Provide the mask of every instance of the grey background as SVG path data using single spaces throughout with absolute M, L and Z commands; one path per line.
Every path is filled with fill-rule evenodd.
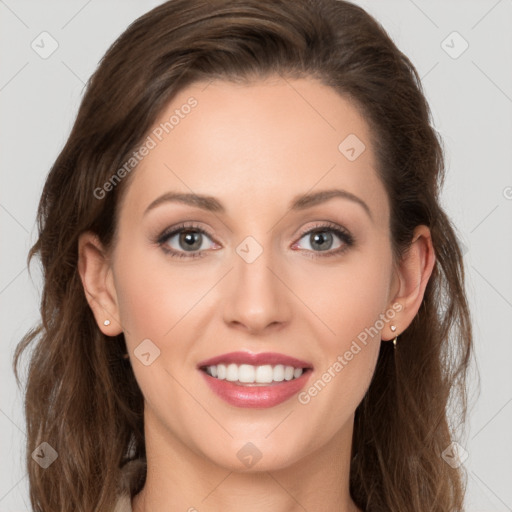
M 469 454 L 464 463 L 468 476 L 467 511 L 512 511 L 512 336 L 511 332 L 512 306 L 512 0 L 446 1 L 409 0 L 355 1 L 375 16 L 417 67 L 433 112 L 435 126 L 442 136 L 446 147 L 447 178 L 443 193 L 443 204 L 458 228 L 467 249 L 468 292 L 473 313 L 478 367 L 481 378 L 481 392 L 478 398 L 474 377 L 468 434 L 459 442 Z M 12 351 L 22 335 L 37 321 L 41 284 L 38 266 L 33 264 L 31 279 L 25 265 L 27 251 L 35 239 L 35 211 L 45 177 L 69 134 L 85 84 L 106 49 L 134 19 L 161 2 L 153 1 L 88 0 L 48 1 L 0 0 L 0 133 L 1 151 L 0 224 L 1 228 L 0 277 L 0 512 L 29 511 L 28 483 L 22 457 L 25 440 L 21 393 L 17 388 L 11 369 Z M 44 60 L 30 46 L 44 30 L 51 34 L 59 46 L 51 56 Z M 452 32 L 457 31 L 470 46 L 455 58 L 465 42 Z

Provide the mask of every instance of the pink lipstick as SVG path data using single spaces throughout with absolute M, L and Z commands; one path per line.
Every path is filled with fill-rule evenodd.
M 287 355 L 273 352 L 268 352 L 256 354 L 248 352 L 232 352 L 201 361 L 197 366 L 210 389 L 218 396 L 231 405 L 238 407 L 253 408 L 266 408 L 275 406 L 287 400 L 300 391 L 305 385 L 311 374 L 313 367 L 310 363 Z

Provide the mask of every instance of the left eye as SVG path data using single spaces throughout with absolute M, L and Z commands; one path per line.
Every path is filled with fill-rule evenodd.
M 309 250 L 316 252 L 321 252 L 339 248 L 344 244 L 349 244 L 350 242 L 347 238 L 346 234 L 336 229 L 328 228 L 321 229 L 318 229 L 307 232 L 300 240 L 306 240 L 306 246 L 304 246 L 299 242 L 300 247 Z M 337 246 L 333 246 L 337 237 L 339 241 Z

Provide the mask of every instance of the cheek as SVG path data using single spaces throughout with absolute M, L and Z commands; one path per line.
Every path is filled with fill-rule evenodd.
M 324 343 L 324 350 L 332 356 L 332 350 L 341 350 L 362 332 L 375 325 L 376 321 L 388 305 L 391 277 L 391 256 L 389 251 L 384 250 L 379 253 L 371 251 L 358 252 L 334 265 L 316 265 L 308 264 L 292 277 L 294 291 L 309 308 L 303 308 L 306 316 L 320 326 L 317 331 Z M 310 315 L 308 309 L 314 314 Z
M 193 269 L 183 270 L 175 263 L 167 262 L 165 255 L 158 248 L 138 247 L 135 241 L 130 246 L 134 248 L 129 251 L 125 247 L 119 246 L 119 254 L 123 255 L 116 263 L 116 289 L 121 319 L 127 337 L 132 345 L 139 339 L 150 338 L 162 341 L 182 318 L 190 312 L 214 283 L 211 272 L 206 272 L 198 266 Z
M 315 417 L 322 418 L 330 414 L 329 427 L 334 431 L 355 409 L 362 399 L 369 385 L 374 372 L 381 344 L 381 332 L 386 323 L 386 308 L 388 304 L 391 269 L 391 254 L 384 251 L 377 256 L 372 253 L 358 255 L 350 264 L 342 265 L 336 270 L 330 270 L 321 294 L 317 289 L 310 298 L 317 314 L 330 329 L 317 330 L 318 348 L 322 355 L 321 362 L 312 381 L 299 400 Z M 317 276 L 309 274 L 308 281 L 321 278 L 317 270 Z
M 180 384 L 190 378 L 190 365 L 184 363 L 190 359 L 190 352 L 193 348 L 193 340 L 191 334 L 196 332 L 197 316 L 201 311 L 201 298 L 215 282 L 211 272 L 190 270 L 186 272 L 182 270 L 174 263 L 167 262 L 165 255 L 157 254 L 158 249 L 143 247 L 137 248 L 135 243 L 126 242 L 119 246 L 119 254 L 124 255 L 116 261 L 116 289 L 120 316 L 135 376 L 146 401 L 154 411 L 164 412 L 168 410 L 186 410 L 190 405 L 190 393 L 197 394 L 197 390 L 187 388 L 186 393 Z M 146 352 L 150 354 L 146 365 L 141 355 Z M 128 251 L 127 246 L 131 246 L 132 250 Z M 148 338 L 154 345 L 148 344 Z M 195 413 L 200 415 L 201 411 Z
M 329 319 L 329 324 L 336 335 L 327 333 L 317 337 L 322 363 L 315 369 L 315 373 L 305 389 L 298 395 L 298 399 L 306 428 L 311 436 L 322 431 L 318 444 L 336 434 L 343 425 L 348 425 L 356 409 L 361 402 L 369 386 L 375 370 L 381 344 L 379 316 L 385 311 L 387 292 L 383 271 L 350 276 L 345 276 L 345 286 L 340 288 L 332 285 L 331 302 L 324 302 L 323 317 Z

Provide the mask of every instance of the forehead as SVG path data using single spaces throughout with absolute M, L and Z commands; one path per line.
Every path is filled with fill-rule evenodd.
M 313 79 L 276 79 L 245 84 L 220 81 L 196 83 L 180 91 L 161 113 L 147 134 L 146 145 L 150 147 L 134 172 L 124 200 L 134 214 L 142 215 L 144 208 L 158 196 L 168 191 L 190 192 L 218 197 L 229 211 L 257 204 L 260 209 L 286 203 L 288 198 L 318 189 L 341 187 L 373 204 L 378 218 L 387 217 L 386 204 L 382 204 L 384 189 L 376 173 L 376 166 L 368 125 L 354 104 L 331 88 Z

